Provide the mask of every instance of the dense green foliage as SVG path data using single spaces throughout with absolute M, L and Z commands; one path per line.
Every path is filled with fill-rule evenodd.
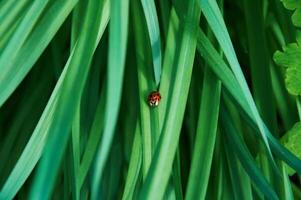
M 0 0 L 0 200 L 15 199 L 176 199 L 235 199 L 239 200 L 266 199 L 301 199 L 301 125 L 301 35 L 298 29 L 301 25 L 301 0 L 295 0 L 140 0 Z M 153 91 L 159 91 L 162 97 L 157 107 L 151 107 L 148 103 L 148 95 Z

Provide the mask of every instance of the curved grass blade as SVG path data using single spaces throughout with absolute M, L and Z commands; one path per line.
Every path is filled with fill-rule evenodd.
M 92 164 L 93 159 L 97 151 L 97 149 L 102 133 L 104 125 L 104 117 L 103 113 L 105 108 L 105 87 L 103 86 L 100 98 L 97 107 L 93 123 L 90 132 L 86 147 L 85 148 L 81 162 L 80 169 L 79 182 L 78 184 L 80 189 L 84 183 L 84 181 Z
M 251 184 L 248 176 L 244 171 L 242 168 L 236 155 L 232 155 L 233 153 L 233 148 L 229 145 L 225 139 L 223 139 L 223 151 L 225 151 L 225 158 L 227 162 L 230 179 L 231 180 L 228 181 L 232 183 L 232 187 L 234 199 L 239 199 L 250 200 L 254 199 L 252 197 Z
M 277 200 L 279 199 L 276 193 L 265 178 L 264 177 L 257 166 L 252 156 L 244 144 L 242 140 L 238 135 L 238 133 L 231 121 L 229 115 L 225 109 L 226 108 L 222 108 L 221 112 L 222 126 L 225 131 L 228 145 L 233 148 L 233 152 L 236 154 L 245 170 L 249 175 L 250 178 L 257 187 L 266 197 L 270 199 Z
M 129 167 L 127 176 L 124 190 L 122 199 L 125 200 L 132 200 L 134 196 L 135 189 L 136 189 L 139 176 L 141 170 L 142 160 L 142 145 L 140 129 L 139 120 L 137 120 L 136 130 L 135 133 L 132 150 Z
M 256 124 L 254 117 L 251 112 L 249 107 L 235 78 L 231 71 L 225 63 L 223 59 L 215 49 L 201 29 L 199 29 L 198 38 L 198 47 L 197 45 L 198 50 L 202 56 L 209 65 L 212 70 L 221 81 L 223 85 L 234 100 L 237 105 L 242 109 L 243 113 L 243 117 L 245 117 L 249 123 L 256 131 L 255 133 L 259 133 L 258 127 Z M 268 138 L 270 144 L 273 151 L 279 158 L 283 160 L 293 168 L 301 174 L 301 160 L 299 159 L 279 143 L 269 131 L 264 124 L 264 128 Z
M 36 164 L 40 158 L 42 152 L 44 148 L 46 139 L 47 138 L 50 122 L 53 118 L 54 106 L 57 102 L 58 94 L 61 87 L 62 82 L 65 77 L 67 68 L 65 68 L 57 84 L 38 124 L 36 128 L 24 150 L 21 156 L 3 187 L 1 191 L 1 197 L 7 199 L 11 199 L 17 192 L 30 174 Z M 101 27 L 98 33 L 98 42 L 106 26 L 106 23 L 102 23 Z M 66 1 L 66 5 L 70 6 L 70 4 L 74 6 L 76 1 Z M 56 4 L 58 7 L 55 6 L 54 8 L 59 9 L 62 2 L 57 2 Z M 107 18 L 104 18 L 103 21 L 107 21 Z M 66 64 L 69 66 L 69 63 Z
M 66 19 L 78 0 L 71 0 L 69 1 L 57 1 L 44 13 L 42 18 L 39 20 L 34 29 L 14 59 L 8 59 L 12 62 L 10 67 L 7 65 L 1 66 L 0 69 L 4 71 L 0 75 L 0 108 L 8 98 L 21 82 L 33 66 L 45 49 L 60 27 Z
M 112 142 L 118 115 L 120 104 L 124 71 L 126 51 L 128 22 L 129 2 L 128 0 L 112 0 L 111 3 L 111 15 L 109 37 L 109 47 L 108 70 L 108 78 L 107 93 L 105 117 L 105 125 L 102 139 L 100 144 L 95 163 L 95 169 L 93 178 L 92 183 L 92 199 L 97 199 L 99 185 L 100 187 L 101 178 L 105 165 L 110 149 Z
M 224 21 L 221 13 L 218 6 L 217 2 L 213 0 L 200 0 L 200 3 L 202 11 L 207 20 L 208 23 L 216 37 L 216 38 L 228 61 L 234 75 L 243 94 L 257 125 L 260 131 L 261 136 L 265 144 L 265 146 L 268 152 L 268 157 L 274 170 L 279 173 L 279 171 L 275 162 L 272 154 L 270 148 L 267 137 L 267 134 L 264 127 L 263 122 L 259 114 L 244 76 L 239 63 L 236 56 L 231 40 Z
M 34 1 L 17 28 L 14 33 L 12 37 L 0 56 L 0 69 L 1 73 L 0 76 L 0 80 L 2 80 L 13 65 L 12 65 L 20 50 L 30 33 L 33 29 L 35 25 L 46 6 L 49 0 L 43 0 L 41 1 Z
M 51 121 L 49 131 L 51 135 L 47 140 L 44 153 L 37 171 L 35 180 L 31 189 L 30 198 L 36 199 L 47 198 L 51 195 L 56 176 L 58 172 L 61 160 L 63 156 L 67 143 L 71 125 L 76 109 L 76 105 L 78 105 L 88 74 L 93 55 L 97 46 L 99 29 L 104 29 L 100 25 L 103 20 L 102 15 L 103 5 L 103 1 L 100 2 L 95 0 L 91 0 L 88 4 L 83 26 L 83 30 L 80 35 L 78 42 L 74 49 L 74 53 L 70 58 L 69 66 L 67 65 L 67 74 L 62 84 L 57 104 L 54 109 L 56 117 Z M 51 170 L 52 174 L 48 174 L 49 170 Z M 56 148 L 58 146 L 61 148 Z
M 174 8 L 172 8 L 171 11 L 169 24 L 168 26 L 167 41 L 164 58 L 160 84 L 160 88 L 159 90 L 163 98 L 162 98 L 160 102 L 160 106 L 158 107 L 159 115 L 159 126 L 161 131 L 163 124 L 163 122 L 166 113 L 168 96 L 170 95 L 171 91 L 170 86 L 172 82 L 173 77 L 172 75 L 172 71 L 174 68 L 174 66 L 176 50 L 177 39 L 179 30 L 179 19 Z
M 54 113 L 54 107 L 57 102 L 59 90 L 60 90 L 62 83 L 65 77 L 67 68 L 65 68 L 60 77 L 43 113 L 32 135 L 23 152 L 10 175 L 6 181 L 1 191 L 0 195 L 1 199 L 12 199 L 16 194 L 24 183 L 30 174 L 40 158 L 45 145 L 47 136 L 48 136 L 48 132 L 50 124 L 48 123 L 52 120 Z
M 80 199 L 80 191 L 81 189 L 79 184 L 80 176 L 80 165 L 81 155 L 80 148 L 82 127 L 81 120 L 82 113 L 81 111 L 82 99 L 81 99 L 77 106 L 72 126 L 71 145 L 72 146 L 67 149 L 71 152 L 70 161 L 69 168 L 71 168 L 70 179 L 72 189 L 71 191 L 73 199 L 78 200 Z M 79 2 L 74 9 L 72 15 L 71 39 L 71 49 L 73 49 L 79 37 L 80 33 L 80 29 L 83 28 L 83 20 L 82 20 L 85 16 L 85 14 L 87 3 L 82 1 L 79 1 Z
M 0 38 L 2 38 L 4 34 L 8 29 L 8 28 L 12 26 L 23 13 L 27 11 L 27 6 L 30 1 L 28 0 L 19 1 L 17 0 L 11 0 L 6 2 L 8 3 L 6 4 L 0 8 L 0 25 L 1 23 L 0 30 Z
M 151 109 L 147 103 L 146 98 L 148 94 L 156 88 L 156 84 L 153 80 L 151 75 L 153 71 L 148 67 L 151 62 L 151 49 L 149 45 L 145 45 L 146 41 L 148 41 L 147 35 L 149 35 L 145 29 L 146 25 L 143 21 L 143 13 L 141 8 L 139 5 L 139 1 L 135 0 L 136 1 L 132 1 L 132 13 L 134 23 L 135 37 L 136 54 L 137 64 L 139 96 L 140 112 L 140 117 L 142 140 L 142 150 L 143 154 L 142 159 L 142 170 L 143 180 L 145 179 L 150 165 L 157 141 L 159 137 L 160 132 L 159 131 L 158 119 L 157 114 L 158 114 L 157 109 Z
M 194 149 L 188 182 L 187 190 L 185 199 L 205 199 L 209 178 L 214 148 L 217 129 L 220 102 L 221 84 L 220 82 L 213 73 L 210 68 L 206 67 L 205 70 L 205 74 L 203 84 L 202 96 L 202 100 L 199 113 L 199 119 L 195 141 L 195 145 Z
M 161 51 L 160 32 L 158 18 L 154 0 L 141 0 L 145 17 L 147 24 L 149 36 L 151 44 L 153 60 L 153 65 L 155 80 L 157 87 L 159 86 L 161 74 L 161 64 L 162 60 Z
M 195 0 L 187 2 L 188 6 L 186 12 L 187 16 L 183 22 L 180 36 L 177 42 L 176 60 L 174 68 L 175 72 L 175 81 L 171 83 L 172 93 L 170 97 L 166 100 L 169 102 L 166 116 L 156 151 L 148 174 L 146 180 L 140 193 L 140 199 L 162 199 L 169 180 L 172 169 L 173 162 L 176 152 L 179 140 L 180 132 L 186 104 L 186 100 L 188 95 L 188 90 L 190 82 L 193 64 L 196 46 L 197 37 L 197 27 L 200 15 L 200 9 L 197 5 Z

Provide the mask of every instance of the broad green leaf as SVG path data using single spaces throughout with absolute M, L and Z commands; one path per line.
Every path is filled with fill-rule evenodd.
M 283 52 L 279 51 L 276 51 L 274 55 L 274 59 L 277 64 L 281 66 L 285 67 L 286 71 L 285 76 L 285 81 L 287 90 L 293 95 L 301 95 L 301 78 L 300 80 L 301 74 L 301 61 L 300 56 L 301 58 L 301 38 L 299 38 L 296 43 L 289 44 L 284 47 L 283 48 Z
M 160 32 L 158 18 L 154 0 L 141 0 L 145 17 L 147 24 L 149 34 L 149 38 L 151 43 L 153 60 L 153 65 L 155 80 L 157 87 L 159 86 L 161 75 L 161 51 Z
M 108 73 L 107 92 L 105 114 L 105 123 L 103 135 L 96 157 L 95 164 L 95 168 L 92 183 L 92 199 L 98 199 L 98 190 L 100 185 L 103 172 L 110 150 L 113 139 L 115 128 L 117 121 L 121 99 L 122 87 L 126 53 L 128 28 L 129 0 L 112 0 L 110 5 L 111 7 L 109 37 L 108 70 L 107 75 Z
M 300 159 L 301 159 L 301 122 L 298 122 L 281 138 L 281 143 L 289 150 Z M 287 170 L 288 174 L 292 175 L 295 171 L 293 169 L 289 168 L 287 168 Z
M 294 12 L 292 16 L 292 21 L 295 26 L 301 27 L 301 1 L 299 0 L 281 0 L 283 3 L 285 7 L 286 8 L 290 10 L 293 10 Z

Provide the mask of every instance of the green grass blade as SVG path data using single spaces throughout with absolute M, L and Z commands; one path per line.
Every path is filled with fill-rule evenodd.
M 157 87 L 159 86 L 161 74 L 161 51 L 160 32 L 158 18 L 154 0 L 141 0 L 145 17 L 147 24 L 152 50 L 153 61 L 153 65 L 155 80 Z
M 149 66 L 151 63 L 151 49 L 149 45 L 146 46 L 145 43 L 148 39 L 148 33 L 145 29 L 146 25 L 143 21 L 143 13 L 138 1 L 132 1 L 132 14 L 134 23 L 136 52 L 138 79 L 140 111 L 140 119 L 141 127 L 143 156 L 142 157 L 142 171 L 143 179 L 145 179 L 148 171 L 159 135 L 158 119 L 157 115 L 158 113 L 156 108 L 151 109 L 147 102 L 147 97 L 150 92 L 156 90 L 156 84 L 152 76 L 153 72 Z
M 215 49 L 206 36 L 200 29 L 199 31 L 198 50 L 202 56 L 204 58 L 218 78 L 222 81 L 223 86 L 227 89 L 227 91 L 232 97 L 242 110 L 244 114 L 243 116 L 247 119 L 250 124 L 256 131 L 258 134 L 258 127 L 248 105 L 240 88 L 238 85 L 234 76 L 223 60 L 223 59 Z M 279 158 L 283 160 L 287 163 L 298 172 L 301 172 L 301 161 L 295 156 L 280 144 L 273 136 L 266 127 L 264 124 L 265 133 L 268 133 L 269 142 L 273 151 Z
M 1 72 L 3 70 L 0 76 L 0 108 L 3 104 L 17 87 L 27 74 L 41 55 L 55 34 L 66 19 L 78 0 L 71 0 L 69 1 L 57 1 L 44 13 L 43 17 L 39 20 L 34 29 L 14 59 L 7 59 L 13 62 L 9 65 L 2 65 L 0 68 Z M 36 39 L 39 38 L 39 40 Z
M 172 8 L 168 27 L 167 39 L 166 46 L 163 63 L 163 67 L 161 77 L 160 86 L 159 90 L 161 94 L 162 98 L 160 102 L 160 106 L 158 107 L 159 113 L 159 122 L 160 130 L 162 129 L 163 123 L 167 108 L 168 98 L 170 94 L 171 90 L 170 91 L 171 80 L 174 78 L 170 75 L 172 75 L 172 71 L 174 68 L 174 64 L 176 51 L 176 47 L 179 29 L 179 17 L 178 17 L 174 8 Z
M 136 127 L 132 150 L 129 167 L 127 176 L 124 190 L 122 198 L 124 200 L 132 200 L 134 195 L 135 189 L 136 189 L 139 176 L 141 170 L 142 160 L 142 145 L 140 128 L 139 121 L 137 121 L 137 125 Z
M 248 33 L 249 56 L 250 61 L 252 82 L 254 96 L 258 109 L 261 114 L 262 118 L 265 122 L 271 132 L 274 133 L 276 132 L 276 112 L 274 102 L 274 97 L 272 89 L 271 80 L 271 74 L 269 66 L 270 62 L 269 54 L 266 42 L 264 26 L 264 17 L 262 12 L 259 11 L 263 10 L 261 0 L 256 0 L 252 1 L 244 0 L 245 11 L 246 15 L 246 21 Z
M 245 170 L 249 175 L 250 178 L 257 187 L 267 198 L 276 200 L 279 199 L 276 193 L 265 178 L 264 177 L 257 166 L 255 161 L 250 153 L 244 145 L 244 143 L 240 137 L 239 138 L 238 133 L 236 129 L 232 123 L 226 110 L 222 108 L 222 124 L 223 130 L 225 130 L 227 141 L 227 145 L 231 146 L 233 148 L 233 152 L 236 154 Z
M 105 125 L 102 139 L 100 144 L 95 163 L 95 169 L 93 178 L 92 183 L 92 199 L 97 199 L 98 191 L 99 185 L 100 187 L 101 178 L 113 139 L 121 98 L 122 86 L 126 52 L 127 36 L 128 24 L 129 0 L 112 0 L 111 3 L 111 16 L 109 36 L 109 46 L 108 69 L 108 78 L 106 108 L 105 121 Z
M 1 55 L 0 56 L 0 69 L 2 72 L 0 76 L 0 80 L 3 79 L 3 78 L 12 66 L 14 60 L 18 54 L 22 46 L 26 40 L 30 33 L 32 31 L 42 12 L 45 8 L 49 0 L 40 0 L 42 1 L 37 1 L 33 2 L 31 6 L 20 23 L 9 42 L 6 46 Z
M 140 199 L 161 199 L 163 196 L 169 180 L 174 158 L 178 145 L 182 119 L 183 119 L 187 96 L 188 96 L 188 90 L 190 82 L 197 40 L 196 36 L 197 30 L 197 25 L 199 21 L 200 14 L 200 10 L 195 1 L 188 1 L 188 7 L 185 13 L 187 12 L 187 16 L 183 22 L 182 26 L 181 34 L 177 43 L 176 61 L 174 66 L 175 72 L 175 81 L 170 84 L 173 92 L 170 97 L 167 97 L 168 107 L 166 116 L 160 138 L 159 143 L 154 156 L 147 178 L 140 194 Z
M 7 4 L 0 8 L 0 25 L 1 23 L 0 32 L 0 38 L 2 38 L 5 33 L 17 20 L 25 11 L 27 11 L 28 0 L 21 1 L 15 0 L 10 0 L 12 1 L 7 1 Z
M 56 116 L 50 123 L 50 129 L 49 127 L 50 136 L 48 139 L 42 159 L 38 168 L 35 180 L 31 189 L 30 198 L 37 199 L 44 198 L 48 198 L 52 191 L 54 182 L 59 169 L 60 164 L 68 139 L 71 124 L 76 110 L 76 106 L 79 103 L 89 70 L 93 54 L 99 41 L 98 38 L 99 29 L 105 29 L 99 25 L 101 25 L 101 21 L 106 20 L 102 18 L 103 2 L 95 1 L 89 1 L 89 2 L 83 27 L 83 31 L 81 33 L 77 44 L 74 49 L 74 53 L 70 57 L 70 61 L 66 66 L 67 70 L 67 74 L 62 84 L 58 100 L 58 104 L 54 108 Z M 51 168 L 52 172 L 51 175 L 48 173 Z M 60 146 L 60 148 L 55 148 L 56 146 Z
M 54 107 L 57 102 L 58 97 L 58 93 L 62 84 L 62 82 L 65 77 L 67 68 L 65 68 L 61 75 L 61 76 L 54 90 L 40 119 L 34 131 L 23 152 L 10 175 L 1 190 L 0 197 L 4 199 L 13 199 L 13 198 L 24 183 L 28 177 L 39 160 L 43 151 L 46 141 L 48 135 L 49 123 L 53 117 L 54 113 Z
M 202 100 L 199 113 L 199 119 L 195 141 L 194 151 L 193 154 L 189 177 L 186 195 L 186 199 L 205 199 L 209 178 L 216 136 L 219 111 L 220 100 L 221 84 L 220 82 L 213 73 L 210 68 L 206 67 L 205 72 L 202 95 Z M 207 112 L 209 108 L 210 112 Z
M 77 106 L 75 115 L 72 126 L 71 144 L 71 148 L 69 148 L 71 152 L 71 163 L 70 165 L 72 169 L 71 178 L 72 191 L 72 195 L 73 199 L 79 200 L 80 198 L 80 186 L 79 182 L 80 178 L 80 167 L 81 153 L 80 148 L 82 128 L 81 123 L 81 116 L 83 116 L 83 113 L 81 112 L 82 98 L 81 100 Z M 82 20 L 85 16 L 86 5 L 88 5 L 84 2 L 80 1 L 77 5 L 73 11 L 72 20 L 71 43 L 71 49 L 73 49 L 79 37 L 80 33 L 80 29 L 83 28 L 83 20 Z
M 232 155 L 233 148 L 229 147 L 230 145 L 224 139 L 224 149 L 227 162 L 229 171 L 230 179 L 232 187 L 234 199 L 238 199 L 237 200 L 241 199 L 248 200 L 252 200 L 252 197 L 251 186 L 249 181 L 249 177 L 243 177 L 242 175 L 243 173 L 238 159 L 236 155 Z
M 104 126 L 104 118 L 103 114 L 105 107 L 105 91 L 103 86 L 102 92 L 97 106 L 97 107 L 95 115 L 89 136 L 81 162 L 80 169 L 80 174 L 79 187 L 81 188 L 87 175 L 89 170 L 92 165 L 92 162 L 95 155 L 97 151 L 97 147 L 101 138 L 101 134 Z
M 264 129 L 262 120 L 261 119 L 252 96 L 245 79 L 243 73 L 239 64 L 228 32 L 224 21 L 216 1 L 200 0 L 201 9 L 205 16 L 207 21 L 216 37 L 216 38 L 220 45 L 229 63 L 234 75 L 237 80 L 248 105 L 253 116 L 260 131 L 263 140 L 268 151 L 270 161 L 277 172 L 277 168 L 272 155 L 267 138 L 267 134 Z

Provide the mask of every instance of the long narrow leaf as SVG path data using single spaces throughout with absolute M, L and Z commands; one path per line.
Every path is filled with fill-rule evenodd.
M 191 76 L 194 57 L 196 48 L 197 37 L 197 25 L 199 21 L 200 14 L 200 10 L 197 6 L 196 1 L 192 0 L 187 3 L 187 17 L 182 23 L 182 30 L 177 48 L 175 71 L 175 81 L 171 84 L 173 92 L 167 100 L 170 106 L 168 107 L 158 146 L 155 153 L 147 178 L 140 194 L 140 199 L 160 199 L 163 197 L 170 175 L 175 154 L 177 149 L 184 112 L 186 103 Z
M 220 99 L 221 88 L 221 84 L 208 66 L 205 70 L 205 75 L 203 85 L 202 102 L 200 107 L 199 118 L 198 126 L 196 136 L 196 140 L 193 154 L 192 161 L 187 188 L 186 199 L 205 199 L 210 172 L 217 129 L 217 124 L 218 120 Z M 207 110 L 210 109 L 210 112 Z
M 141 0 L 145 17 L 146 19 L 149 35 L 150 40 L 152 49 L 153 63 L 153 65 L 155 80 L 157 87 L 159 86 L 161 74 L 161 51 L 160 32 L 158 18 L 154 0 Z
M 118 115 L 122 89 L 123 77 L 125 62 L 127 39 L 128 22 L 129 4 L 129 0 L 112 0 L 111 3 L 111 16 L 109 36 L 109 46 L 108 69 L 108 79 L 107 92 L 105 121 L 105 125 L 103 135 L 96 158 L 95 165 L 95 169 L 93 178 L 92 183 L 92 199 L 97 199 L 99 185 L 100 187 L 101 178 L 110 149 L 112 142 L 113 138 Z
M 206 18 L 222 49 L 229 63 L 234 75 L 237 80 L 248 105 L 253 116 L 260 131 L 260 133 L 267 149 L 269 154 L 269 157 L 272 163 L 272 165 L 277 172 L 277 168 L 272 155 L 267 138 L 267 134 L 264 127 L 262 120 L 259 114 L 252 96 L 245 79 L 238 61 L 228 32 L 217 3 L 215 0 L 200 0 L 201 8 Z

